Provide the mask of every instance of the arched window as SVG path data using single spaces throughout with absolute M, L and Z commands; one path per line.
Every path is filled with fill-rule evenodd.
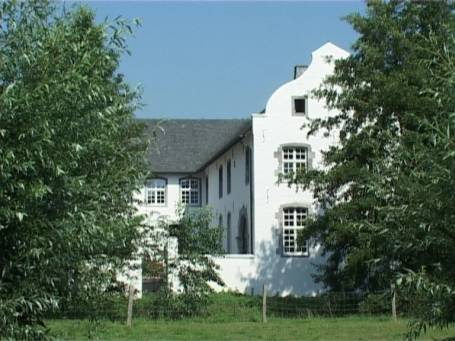
M 220 232 L 219 236 L 220 240 L 220 247 L 223 248 L 224 248 L 223 235 L 224 235 L 223 218 L 222 214 L 219 215 L 218 227 Z
M 237 244 L 238 252 L 241 254 L 247 254 L 250 252 L 249 249 L 249 241 L 250 237 L 249 232 L 247 215 L 246 210 L 242 210 L 240 211 L 245 211 L 240 213 L 238 229 L 238 234 L 236 238 L 237 240 Z
M 145 188 L 145 202 L 147 205 L 151 205 L 164 206 L 166 203 L 166 180 L 161 178 L 153 178 L 146 181 Z
M 222 198 L 223 194 L 223 167 L 224 166 L 220 165 L 219 170 L 219 198 Z
M 227 194 L 230 194 L 231 190 L 231 160 L 228 160 L 227 163 L 227 171 L 226 169 L 227 177 Z
M 206 193 L 205 201 L 206 205 L 208 205 L 209 199 L 209 181 L 208 174 L 205 178 L 205 195 Z
M 226 250 L 229 255 L 232 251 L 231 246 L 231 214 L 232 213 L 228 212 L 227 217 L 226 234 L 227 243 L 226 241 L 227 246 L 227 250 Z
M 184 204 L 191 206 L 200 206 L 200 180 L 196 178 L 183 178 L 185 179 L 180 179 L 181 201 Z

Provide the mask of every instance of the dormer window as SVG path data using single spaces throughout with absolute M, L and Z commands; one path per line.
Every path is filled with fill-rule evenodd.
M 180 180 L 181 198 L 181 203 L 191 206 L 200 206 L 200 180 L 196 178 L 186 178 Z
M 305 97 L 301 97 L 297 98 L 293 98 L 293 114 L 296 115 L 306 115 L 307 113 L 307 98 Z
M 308 149 L 305 147 L 284 147 L 282 150 L 283 172 L 285 175 L 288 174 L 296 173 L 300 171 L 304 171 L 307 167 L 308 153 Z

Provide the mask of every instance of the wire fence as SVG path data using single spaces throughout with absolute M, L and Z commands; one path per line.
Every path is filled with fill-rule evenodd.
M 293 297 L 263 296 L 250 296 L 230 293 L 226 294 L 213 295 L 208 304 L 201 305 L 193 304 L 178 299 L 167 301 L 161 299 L 157 294 L 144 296 L 143 298 L 134 300 L 130 313 L 134 318 L 151 319 L 200 319 L 217 322 L 226 321 L 249 322 L 277 318 L 294 318 L 298 319 L 316 317 L 337 317 L 349 315 L 389 315 L 396 318 L 397 315 L 404 315 L 412 313 L 414 301 L 400 296 L 390 290 L 364 293 L 358 292 L 332 292 L 314 296 Z M 123 296 L 117 296 L 98 302 L 93 302 L 87 305 L 72 305 L 64 307 L 59 311 L 52 314 L 51 318 L 88 319 L 106 319 L 120 321 L 126 321 L 128 316 L 128 298 Z

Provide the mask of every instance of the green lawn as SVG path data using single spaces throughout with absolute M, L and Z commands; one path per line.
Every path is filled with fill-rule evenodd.
M 102 321 L 97 326 L 81 320 L 54 320 L 48 321 L 52 336 L 59 340 L 85 340 L 91 335 L 94 339 L 103 340 L 239 340 L 333 340 L 341 341 L 346 340 L 402 340 L 406 329 L 406 320 L 392 321 L 387 317 L 358 317 L 330 318 L 294 319 L 273 319 L 264 324 L 260 322 L 209 322 L 199 319 L 193 319 L 174 321 L 135 319 L 131 329 L 119 322 Z M 447 330 L 432 330 L 418 340 L 455 340 L 455 326 Z

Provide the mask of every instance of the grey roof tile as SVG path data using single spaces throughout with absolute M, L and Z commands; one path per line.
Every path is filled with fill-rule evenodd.
M 157 173 L 193 173 L 202 169 L 205 165 L 231 145 L 239 140 L 244 133 L 251 129 L 251 119 L 138 119 L 147 125 L 146 133 L 156 135 L 156 143 L 152 145 L 148 153 L 148 157 L 151 164 L 152 172 Z

